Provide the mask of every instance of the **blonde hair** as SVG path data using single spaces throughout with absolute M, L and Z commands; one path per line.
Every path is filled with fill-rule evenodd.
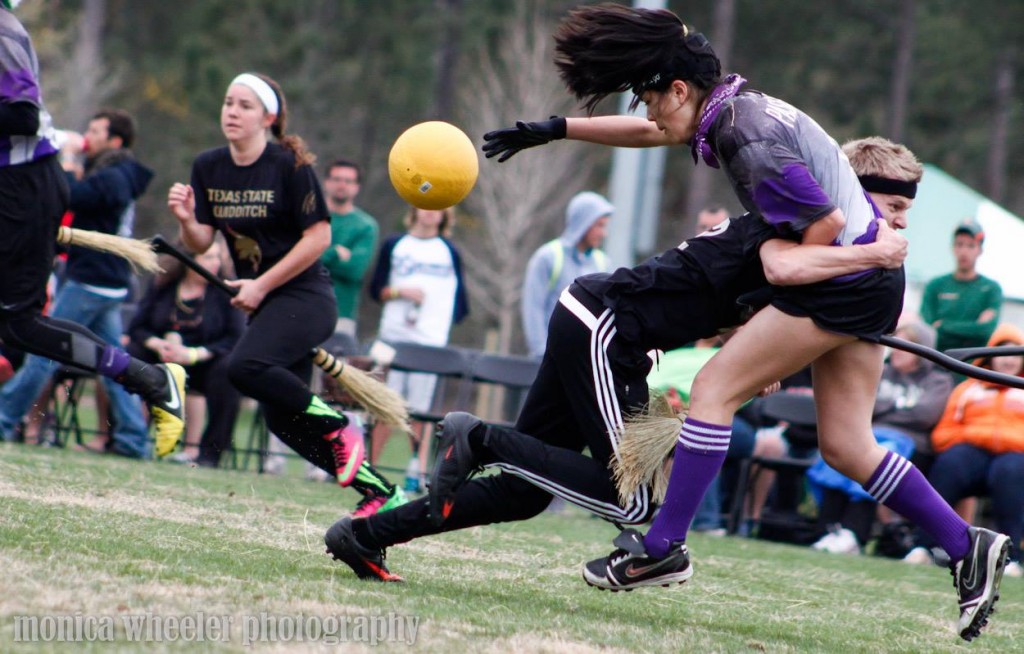
M 855 172 L 859 176 L 871 175 L 901 181 L 919 183 L 923 175 L 923 167 L 914 154 L 905 146 L 877 136 L 848 141 L 842 147 Z
M 454 224 L 456 215 L 454 207 L 449 207 L 441 210 L 443 215 L 438 231 L 440 236 L 449 237 Z M 404 226 L 410 230 L 415 223 L 417 208 L 410 205 L 409 209 L 403 219 Z

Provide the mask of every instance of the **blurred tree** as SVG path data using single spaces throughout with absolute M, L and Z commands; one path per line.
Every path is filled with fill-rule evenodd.
M 158 175 L 139 205 L 137 232 L 142 235 L 177 229 L 164 204 L 169 183 L 188 178 L 191 162 L 200 151 L 223 144 L 218 115 L 225 87 L 238 72 L 264 71 L 282 83 L 291 111 L 289 129 L 303 136 L 324 161 L 341 155 L 361 161 L 367 172 L 359 202 L 380 219 L 384 233 L 397 229 L 404 207 L 390 186 L 385 168 L 390 145 L 401 131 L 417 122 L 441 115 L 463 128 L 478 144 L 481 133 L 518 118 L 537 119 L 556 113 L 575 113 L 551 63 L 550 36 L 559 18 L 580 0 L 473 0 L 344 0 L 141 2 L 129 0 L 33 0 L 17 8 L 39 51 L 45 100 L 58 126 L 79 130 L 96 105 L 108 103 L 132 111 L 139 120 L 138 154 Z M 1024 38 L 1024 3 L 1001 0 L 889 0 L 810 3 L 800 0 L 669 0 L 668 7 L 709 36 L 728 66 L 749 79 L 749 87 L 779 96 L 806 111 L 839 141 L 875 133 L 900 139 L 918 154 L 1024 216 L 1024 130 L 1020 84 L 1016 84 Z M 557 234 L 568 195 L 592 183 L 608 167 L 607 149 L 562 144 L 517 157 L 505 165 L 482 161 L 480 183 L 465 205 L 469 212 L 455 234 L 461 245 L 477 254 L 471 270 L 476 313 L 452 335 L 457 342 L 480 346 L 482 328 L 500 324 L 502 348 L 515 344 L 520 268 L 535 246 Z M 659 250 L 692 233 L 693 205 L 720 201 L 735 212 L 740 209 L 721 173 L 698 179 L 686 148 L 669 149 Z M 375 325 L 374 304 L 367 302 L 362 322 Z
M 564 227 L 564 210 L 572 195 L 590 186 L 591 154 L 597 150 L 576 142 L 563 142 L 551 147 L 538 148 L 521 154 L 504 163 L 482 159 L 479 180 L 466 205 L 472 212 L 459 227 L 469 246 L 461 249 L 470 273 L 467 280 L 474 312 L 482 315 L 488 325 L 496 325 L 498 331 L 497 350 L 510 353 L 514 333 L 519 327 L 519 303 L 526 263 L 534 250 L 542 243 L 558 235 Z M 509 26 L 492 48 L 482 51 L 467 71 L 460 98 L 466 114 L 465 125 L 472 136 L 510 125 L 517 119 L 535 119 L 571 111 L 571 97 L 565 91 L 552 67 L 554 20 L 536 0 L 515 0 Z
M 723 74 L 729 72 L 732 59 L 736 20 L 736 0 L 720 0 L 715 6 L 710 31 L 707 35 L 722 65 Z M 696 228 L 696 219 L 699 211 L 710 204 L 716 171 L 707 166 L 699 165 L 692 170 L 684 215 L 681 221 L 683 231 L 678 238 L 687 238 L 693 234 Z

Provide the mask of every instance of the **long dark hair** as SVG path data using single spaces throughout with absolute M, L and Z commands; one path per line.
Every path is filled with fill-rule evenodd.
M 259 73 L 253 73 L 267 83 L 275 93 L 279 102 L 279 109 L 277 117 L 270 128 L 273 136 L 283 147 L 293 152 L 297 168 L 303 165 L 313 165 L 316 161 L 316 156 L 308 150 L 305 141 L 298 135 L 286 133 L 287 119 L 287 105 L 285 97 L 279 84 L 269 76 Z
M 721 81 L 721 64 L 704 35 L 687 27 L 675 13 L 661 9 L 636 9 L 621 5 L 607 3 L 595 6 L 581 6 L 571 11 L 555 33 L 556 50 L 555 63 L 565 84 L 591 116 L 601 100 L 614 93 L 631 91 L 636 95 L 631 106 L 635 108 L 641 95 L 648 90 L 664 92 L 675 78 L 690 83 L 704 95 Z

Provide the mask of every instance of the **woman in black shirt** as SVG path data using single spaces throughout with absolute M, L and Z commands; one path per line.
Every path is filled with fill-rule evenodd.
M 168 272 L 158 277 L 141 301 L 128 329 L 130 341 L 126 349 L 133 356 L 150 363 L 162 361 L 183 364 L 189 376 L 189 390 L 201 393 L 207 400 L 207 424 L 199 444 L 198 465 L 217 468 L 222 452 L 230 448 L 233 431 L 239 408 L 240 394 L 228 379 L 228 356 L 244 330 L 243 315 L 231 306 L 230 299 L 223 294 L 208 291 L 209 284 L 202 276 L 175 261 L 163 265 Z M 198 263 L 215 274 L 220 274 L 222 246 L 216 241 L 206 252 L 196 258 Z
M 181 239 L 193 252 L 203 252 L 211 245 L 216 229 L 225 235 L 239 279 L 230 283 L 238 291 L 231 304 L 249 314 L 249 327 L 229 358 L 228 371 L 231 381 L 245 394 L 261 402 L 269 429 L 306 459 L 336 476 L 341 486 L 351 485 L 365 496 L 355 512 L 365 516 L 406 502 L 401 490 L 391 484 L 365 461 L 363 439 L 345 428 L 348 421 L 308 388 L 313 366 L 307 352 L 332 335 L 336 317 L 335 301 L 329 278 L 318 258 L 330 244 L 330 218 L 312 165 L 315 159 L 299 136 L 286 134 L 287 111 L 284 96 L 276 82 L 263 75 L 245 73 L 235 78 L 228 87 L 221 112 L 221 127 L 229 145 L 201 153 L 194 162 L 190 185 L 175 183 L 169 191 L 168 206 L 179 220 Z M 268 129 L 278 142 L 268 142 Z

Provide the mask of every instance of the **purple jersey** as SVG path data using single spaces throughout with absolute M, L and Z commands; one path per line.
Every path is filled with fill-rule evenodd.
M 875 220 L 878 216 L 847 159 L 838 145 L 813 119 L 787 103 L 760 93 L 747 91 L 726 99 L 708 131 L 707 141 L 719 159 L 739 199 L 748 210 L 761 216 L 783 235 L 798 235 L 814 222 L 839 208 L 845 217 L 846 225 L 832 244 L 844 246 L 874 242 L 877 230 Z
M 0 9 L 0 103 L 28 102 L 39 108 L 39 130 L 35 136 L 0 136 L 0 166 L 24 164 L 55 153 L 59 150 L 55 144 L 56 133 L 52 126 L 50 117 L 43 105 L 40 89 L 37 58 L 27 31 L 10 11 Z

